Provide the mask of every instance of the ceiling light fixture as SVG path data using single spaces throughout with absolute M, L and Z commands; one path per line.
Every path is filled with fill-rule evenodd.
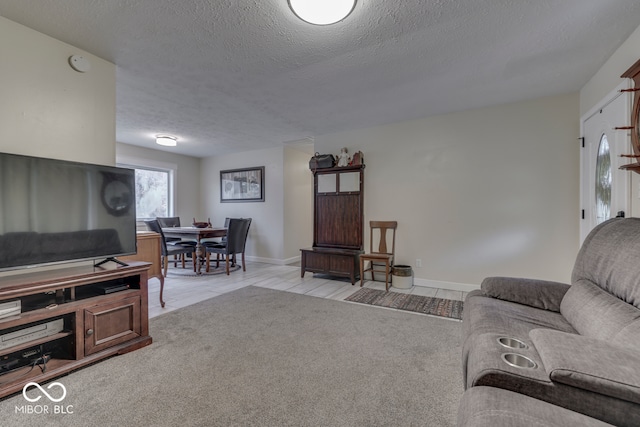
M 177 138 L 172 136 L 164 135 L 160 135 L 156 136 L 156 143 L 160 145 L 165 146 L 173 147 L 177 145 Z
M 356 0 L 288 0 L 289 6 L 297 17 L 306 22 L 317 25 L 331 25 L 344 19 L 355 9 Z

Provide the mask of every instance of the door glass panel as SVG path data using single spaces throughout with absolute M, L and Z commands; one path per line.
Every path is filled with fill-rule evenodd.
M 337 185 L 336 174 L 318 174 L 317 177 L 318 188 L 317 193 L 326 193 L 335 192 L 338 190 L 336 189 Z
M 348 173 L 340 173 L 340 192 L 358 192 L 360 189 L 360 172 L 350 172 Z
M 610 147 L 606 135 L 602 135 L 598 150 L 596 166 L 595 194 L 596 196 L 596 221 L 598 224 L 610 218 L 611 204 L 611 187 L 612 179 L 611 164 Z

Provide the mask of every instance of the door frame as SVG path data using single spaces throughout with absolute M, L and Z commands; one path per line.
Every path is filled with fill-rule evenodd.
M 626 126 L 630 119 L 630 114 L 632 103 L 631 92 L 620 92 L 624 89 L 628 89 L 632 87 L 630 79 L 626 79 L 621 83 L 586 113 L 580 117 L 580 171 L 580 245 L 591 231 L 592 227 L 587 214 L 592 207 L 590 206 L 591 198 L 586 194 L 593 189 L 588 188 L 590 181 L 589 173 L 591 170 L 586 162 L 586 158 L 589 153 L 584 140 L 584 126 L 587 121 L 610 104 L 620 97 L 626 98 L 624 103 L 625 113 L 624 117 L 621 117 L 619 123 L 612 124 L 611 129 L 613 132 L 626 132 L 624 147 L 619 147 L 615 140 L 610 142 L 612 168 L 618 169 L 620 165 L 627 163 L 631 160 L 619 158 L 619 154 L 624 153 L 632 153 L 632 149 L 630 135 L 630 131 L 618 130 L 612 129 L 617 126 Z M 630 171 L 623 171 L 626 175 L 625 180 L 627 189 L 626 193 L 622 199 L 626 215 L 629 216 L 631 207 L 631 194 L 632 186 Z

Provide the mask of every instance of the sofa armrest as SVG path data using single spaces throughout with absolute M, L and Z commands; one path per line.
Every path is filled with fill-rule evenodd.
M 565 294 L 570 286 L 564 283 L 532 279 L 505 277 L 487 277 L 481 284 L 481 288 L 484 294 L 491 297 L 556 312 L 560 312 L 560 304 Z
M 630 349 L 613 345 L 606 341 L 549 329 L 533 329 L 529 334 L 551 380 L 560 383 L 635 403 L 640 405 L 640 353 Z

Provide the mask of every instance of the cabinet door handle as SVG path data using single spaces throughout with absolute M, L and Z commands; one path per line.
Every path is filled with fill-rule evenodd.
M 93 335 L 94 331 L 93 329 L 90 329 L 86 331 L 86 335 L 89 336 Z

